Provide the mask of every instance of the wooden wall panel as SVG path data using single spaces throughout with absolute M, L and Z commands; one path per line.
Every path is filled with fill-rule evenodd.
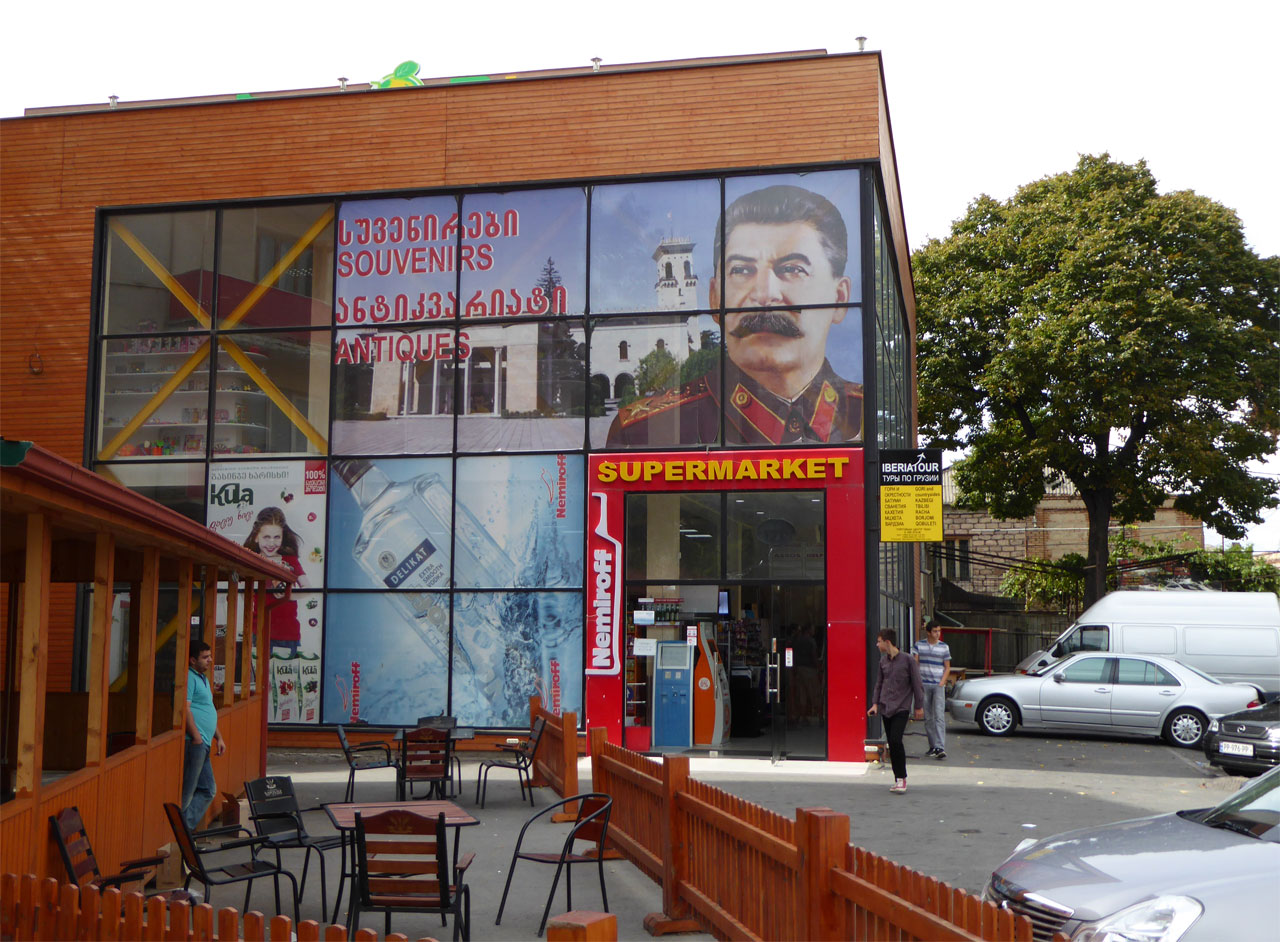
M 37 807 L 31 799 L 16 799 L 0 806 L 0 872 L 22 874 L 32 872 L 32 823 L 36 817 Z
M 154 852 L 155 844 L 143 850 L 142 832 L 145 823 L 158 814 L 162 821 L 164 817 L 162 805 L 148 800 L 148 752 L 161 750 L 154 744 L 150 749 L 134 747 L 108 759 L 98 778 L 100 811 L 95 830 L 91 834 L 96 853 L 115 864 L 121 860 L 135 858 Z M 179 800 L 175 797 L 164 800 Z
M 48 818 L 71 806 L 75 806 L 79 809 L 101 870 L 105 873 L 113 872 L 99 850 L 97 836 L 103 815 L 99 802 L 99 784 L 96 774 L 81 772 L 70 775 L 43 788 L 40 795 L 40 808 L 35 826 L 39 835 L 42 821 L 44 840 L 36 849 L 36 858 L 41 868 L 40 876 L 53 876 L 61 882 L 66 882 L 65 867 L 53 842 L 48 824 Z
M 175 731 L 158 736 L 145 753 L 146 782 L 138 784 L 133 794 L 144 794 L 143 806 L 137 812 L 138 824 L 135 828 L 129 856 L 137 857 L 154 853 L 156 849 L 173 840 L 171 828 L 162 806 L 166 802 L 180 803 L 184 757 L 185 738 L 183 732 Z M 120 794 L 104 790 L 102 795 Z

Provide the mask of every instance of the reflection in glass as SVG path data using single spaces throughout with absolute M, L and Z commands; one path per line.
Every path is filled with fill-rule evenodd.
M 731 579 L 820 580 L 825 579 L 825 506 L 822 492 L 747 491 L 727 494 L 727 577 Z
M 410 593 L 415 609 L 429 614 L 429 634 L 423 635 L 410 621 L 392 593 L 332 593 L 328 595 L 324 644 L 323 723 L 346 723 L 362 720 L 373 724 L 412 725 L 418 716 L 448 712 L 448 667 L 449 601 L 446 593 Z
M 585 305 L 586 197 L 583 187 L 466 194 L 463 199 L 461 220 L 463 233 L 461 253 L 474 262 L 461 266 L 461 314 L 468 317 L 504 317 L 583 313 Z
M 712 249 L 720 206 L 719 180 L 713 179 L 638 183 L 594 187 L 592 198 L 591 259 L 591 310 L 593 314 L 634 313 L 650 311 L 701 310 L 708 309 L 708 282 L 714 267 Z
M 339 331 L 334 356 L 335 410 L 332 449 L 333 453 L 446 453 L 453 448 L 453 426 L 455 330 L 437 327 L 418 330 Z
M 503 563 L 497 571 L 482 569 L 473 573 L 457 573 L 459 588 L 580 587 L 583 574 L 583 456 L 564 454 L 459 458 L 457 465 L 457 535 L 460 540 L 468 537 L 467 528 L 480 526 L 500 550 Z
M 591 337 L 591 447 L 646 448 L 694 444 L 714 444 L 719 442 L 720 415 L 718 374 L 719 334 L 714 320 L 707 315 L 616 317 L 595 323 Z
M 139 463 L 100 464 L 94 469 L 100 474 L 167 507 L 200 524 L 205 524 L 205 465 L 201 463 L 179 462 L 149 462 Z
M 323 454 L 327 449 L 326 430 L 328 409 L 329 333 L 325 332 L 251 333 L 234 340 L 227 336 L 219 337 L 212 450 L 215 455 L 240 454 Z
M 463 409 L 458 424 L 458 448 L 465 451 L 516 451 L 582 448 L 584 431 L 586 359 L 585 331 L 580 319 L 496 324 L 472 324 L 463 329 L 466 350 L 460 365 Z
M 253 327 L 322 326 L 331 322 L 332 300 L 333 247 L 332 203 L 223 210 L 219 262 L 219 327 Z
M 452 711 L 463 725 L 510 727 L 528 726 L 529 696 L 540 696 L 549 709 L 563 712 L 581 710 L 582 642 L 582 596 L 580 592 L 459 593 L 455 596 Z
M 721 539 L 721 503 L 719 494 L 686 493 L 682 494 L 628 494 L 626 500 L 626 576 L 627 580 L 702 579 L 718 579 L 721 575 L 720 555 Z
M 215 215 L 211 209 L 205 211 L 112 216 L 107 225 L 103 304 L 105 333 L 145 333 L 206 327 L 212 310 Z

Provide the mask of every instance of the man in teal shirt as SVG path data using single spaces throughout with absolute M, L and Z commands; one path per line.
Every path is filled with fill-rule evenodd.
M 185 715 L 186 736 L 182 796 L 182 815 L 189 828 L 196 830 L 217 791 L 211 763 L 211 749 L 220 755 L 225 751 L 225 744 L 217 729 L 217 711 L 213 701 L 208 675 L 213 661 L 210 645 L 202 640 L 193 638 L 189 646 L 189 666 Z

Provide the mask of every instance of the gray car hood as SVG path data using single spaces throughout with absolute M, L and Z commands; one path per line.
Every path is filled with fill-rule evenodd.
M 1274 926 L 1277 875 L 1280 871 L 1280 844 L 1201 824 L 1174 813 L 1064 833 L 1039 842 L 1015 854 L 995 872 L 1010 883 L 1077 911 L 1072 918 L 1091 921 L 1151 897 L 1172 893 L 1197 898 L 1206 908 L 1196 927 L 1196 936 L 1215 925 L 1245 928 L 1257 917 Z

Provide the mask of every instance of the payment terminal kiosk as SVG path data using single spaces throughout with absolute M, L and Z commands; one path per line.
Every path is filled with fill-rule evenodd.
M 654 668 L 653 691 L 654 708 L 652 745 L 655 749 L 668 748 L 689 748 L 692 744 L 692 708 L 693 672 L 695 647 L 683 641 L 663 641 L 658 643 Z

